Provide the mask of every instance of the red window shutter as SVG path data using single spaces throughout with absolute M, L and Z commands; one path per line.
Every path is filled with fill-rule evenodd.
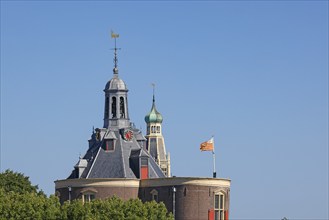
M 214 209 L 209 209 L 208 212 L 208 220 L 214 220 L 214 216 L 215 218 L 214 213 Z
M 142 166 L 141 169 L 141 179 L 148 179 L 148 166 Z
M 224 212 L 225 220 L 229 220 L 229 211 L 227 210 L 225 211 Z

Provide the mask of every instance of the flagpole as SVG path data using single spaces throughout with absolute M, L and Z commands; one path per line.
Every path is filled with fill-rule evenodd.
M 213 148 L 212 152 L 213 158 L 213 178 L 216 178 L 216 174 L 215 161 L 215 147 L 214 140 L 214 136 L 212 136 L 213 140 Z
M 214 150 L 212 151 L 213 157 L 213 178 L 216 178 L 216 174 L 215 163 L 215 154 Z

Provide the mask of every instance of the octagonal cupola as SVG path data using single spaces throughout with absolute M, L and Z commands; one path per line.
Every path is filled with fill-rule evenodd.
M 119 78 L 118 62 L 117 55 L 117 51 L 121 48 L 117 48 L 115 42 L 114 55 L 114 62 L 113 75 L 112 79 L 108 81 L 106 85 L 104 90 L 105 94 L 105 98 L 104 121 L 104 128 L 114 127 L 118 129 L 128 127 L 130 126 L 128 110 L 128 105 L 127 96 L 128 90 L 126 85 L 124 81 Z

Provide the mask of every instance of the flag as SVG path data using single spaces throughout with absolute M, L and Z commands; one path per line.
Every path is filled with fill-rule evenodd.
M 111 29 L 111 38 L 118 38 L 119 36 L 119 34 L 115 34 Z
M 214 138 L 212 137 L 211 139 L 205 142 L 201 143 L 200 148 L 201 151 L 213 151 L 214 149 Z

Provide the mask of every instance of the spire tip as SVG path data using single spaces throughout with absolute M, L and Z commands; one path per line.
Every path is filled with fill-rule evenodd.
M 118 74 L 118 65 L 117 50 L 119 50 L 122 48 L 117 48 L 116 41 L 117 38 L 119 38 L 119 34 L 114 33 L 113 29 L 112 31 L 111 29 L 111 38 L 114 38 L 115 42 L 115 47 L 113 48 L 114 52 L 114 60 L 113 58 L 114 65 L 113 72 L 114 74 Z

